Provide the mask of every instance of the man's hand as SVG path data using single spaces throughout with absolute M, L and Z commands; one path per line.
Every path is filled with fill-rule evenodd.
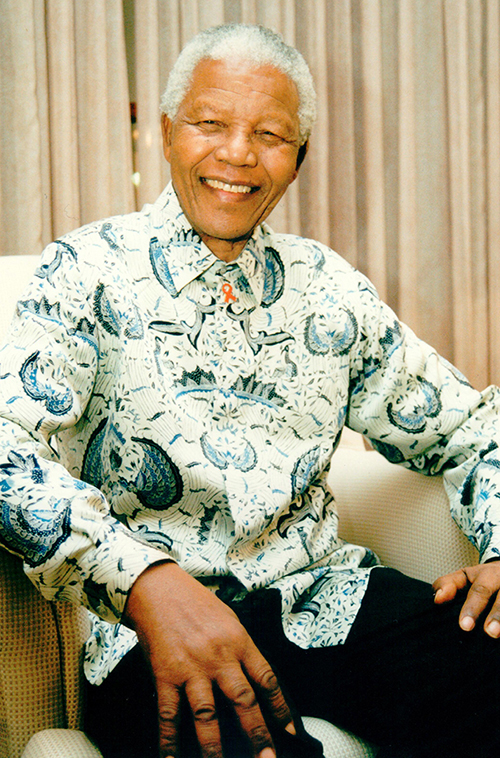
M 258 704 L 258 698 L 265 702 L 274 719 L 292 734 L 294 730 L 291 715 L 272 669 L 260 653 L 234 613 L 210 591 L 172 562 L 152 565 L 138 577 L 129 594 L 124 621 L 134 628 L 151 665 L 157 686 L 160 733 L 160 758 L 170 758 L 178 755 L 177 736 L 181 693 L 185 693 L 191 709 L 203 758 L 222 758 L 221 740 L 213 692 L 215 683 L 232 705 L 256 755 L 260 758 L 271 758 L 275 755 L 272 740 Z
M 459 624 L 463 630 L 468 631 L 473 630 L 480 615 L 491 605 L 484 623 L 484 631 L 493 638 L 500 638 L 500 561 L 494 561 L 484 564 L 465 568 L 439 578 L 434 582 L 433 587 L 435 591 L 435 602 L 439 604 L 452 600 L 458 591 L 470 585 L 466 600 L 462 607 L 459 619 Z

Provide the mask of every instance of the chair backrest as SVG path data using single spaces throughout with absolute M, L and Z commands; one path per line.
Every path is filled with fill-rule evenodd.
M 451 518 L 449 504 L 441 476 L 428 477 L 390 463 L 375 451 L 365 452 L 339 448 L 333 458 L 328 482 L 336 500 L 340 518 L 339 529 L 340 535 L 349 542 L 369 547 L 374 550 L 383 563 L 416 578 L 431 582 L 440 576 L 462 567 L 477 563 L 478 553 Z
M 29 255 L 7 255 L 5 256 L 0 256 L 0 341 L 2 340 L 9 325 L 14 312 L 16 303 L 32 276 L 39 261 L 39 256 Z

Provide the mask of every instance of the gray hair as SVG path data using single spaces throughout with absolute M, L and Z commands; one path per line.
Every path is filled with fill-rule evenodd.
M 299 108 L 298 112 L 300 142 L 302 146 L 308 139 L 316 117 L 316 95 L 312 75 L 302 55 L 293 47 L 286 44 L 280 35 L 260 25 L 242 24 L 228 24 L 208 28 L 191 39 L 180 53 L 169 76 L 166 89 L 161 100 L 161 110 L 173 121 L 191 83 L 194 70 L 203 59 L 220 60 L 236 59 L 248 61 L 258 66 L 271 65 L 289 77 L 296 84 L 299 100 Z

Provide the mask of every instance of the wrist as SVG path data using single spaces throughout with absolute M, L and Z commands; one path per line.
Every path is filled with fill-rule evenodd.
M 129 591 L 122 617 L 122 624 L 136 630 L 136 624 L 141 617 L 145 607 L 153 599 L 158 599 L 161 594 L 165 590 L 168 583 L 168 576 L 175 569 L 182 572 L 178 564 L 170 559 L 160 560 L 146 567 L 136 579 Z M 171 571 L 166 572 L 165 571 L 166 567 L 171 567 Z

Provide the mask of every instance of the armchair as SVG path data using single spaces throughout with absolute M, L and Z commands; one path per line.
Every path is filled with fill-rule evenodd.
M 4 758 L 97 758 L 101 755 L 81 730 L 82 699 L 80 686 L 82 645 L 88 633 L 87 611 L 62 603 L 45 601 L 24 576 L 20 559 L 0 549 L 0 755 Z M 386 564 L 428 581 L 459 566 L 474 563 L 478 556 L 450 519 L 445 492 L 439 477 L 431 479 L 387 463 L 378 453 L 365 450 L 358 437 L 349 436 L 333 458 L 329 481 L 338 503 L 342 536 L 355 543 L 370 545 Z M 37 258 L 32 256 L 2 256 L 0 260 L 0 336 L 4 333 L 19 294 L 36 266 Z M 318 719 L 306 718 L 306 728 L 324 742 L 326 758 L 368 758 L 375 755 L 375 747 Z

